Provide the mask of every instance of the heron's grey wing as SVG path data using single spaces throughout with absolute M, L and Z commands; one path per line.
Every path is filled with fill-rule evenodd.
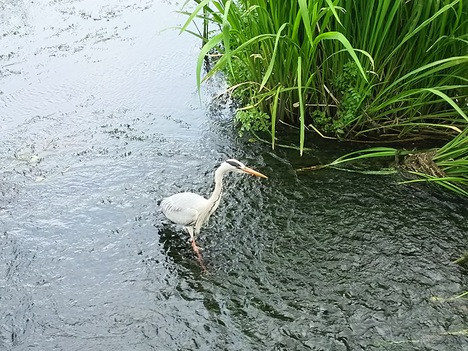
M 161 210 L 166 217 L 174 223 L 186 226 L 194 226 L 197 220 L 201 209 L 207 200 L 201 196 L 193 193 L 185 192 L 187 193 L 182 193 L 176 194 L 164 199 L 161 203 Z

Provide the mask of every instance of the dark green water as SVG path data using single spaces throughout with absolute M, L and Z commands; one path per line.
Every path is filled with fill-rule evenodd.
M 300 159 L 295 151 L 271 150 L 269 146 L 238 139 L 231 123 L 229 107 L 222 101 L 210 99 L 222 89 L 217 82 L 205 88 L 200 105 L 193 74 L 199 42 L 163 29 L 183 22 L 174 12 L 181 5 L 159 2 L 34 1 L 14 1 L 0 5 L 0 92 L 0 350 L 467 350 L 468 310 L 466 299 L 444 301 L 468 289 L 467 271 L 451 262 L 468 248 L 467 201 L 426 187 L 397 186 L 395 177 L 381 177 L 328 170 L 298 173 L 296 168 L 329 160 L 347 151 L 341 146 L 311 145 L 313 150 Z M 210 194 L 214 169 L 223 160 L 233 156 L 269 176 L 268 181 L 233 174 L 226 178 L 226 193 L 220 207 L 198 238 L 209 273 L 202 273 L 185 233 L 166 223 L 156 204 L 161 198 L 183 190 Z

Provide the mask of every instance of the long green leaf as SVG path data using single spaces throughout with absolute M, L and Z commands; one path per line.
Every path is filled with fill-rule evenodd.
M 236 48 L 231 50 L 229 55 L 224 54 L 216 63 L 203 79 L 203 81 L 208 79 L 221 69 L 222 69 L 229 59 L 233 56 L 242 51 L 254 43 L 258 43 L 264 40 L 270 39 L 276 35 L 268 34 L 262 34 L 250 39 L 242 44 Z M 222 39 L 222 32 L 214 38 L 218 38 L 218 44 Z M 215 47 L 216 45 L 212 46 Z
M 353 48 L 346 37 L 342 33 L 336 32 L 326 32 L 328 33 L 323 33 L 317 36 L 314 41 L 313 45 L 317 45 L 320 41 L 325 40 L 337 40 L 341 42 L 352 58 L 356 64 L 362 76 L 367 83 L 368 80 L 360 61 L 355 52 Z
M 376 97 L 376 101 L 380 96 L 384 97 L 390 92 L 397 87 L 402 85 L 408 78 L 413 77 L 412 80 L 419 79 L 429 76 L 431 76 L 439 72 L 454 66 L 456 66 L 464 64 L 468 64 L 468 56 L 460 56 L 456 57 L 451 57 L 435 61 L 417 68 L 399 78 L 392 83 L 386 88 L 380 92 L 379 96 Z
M 412 38 L 420 31 L 426 27 L 433 22 L 436 18 L 449 9 L 456 5 L 459 1 L 460 0 L 456 0 L 444 6 L 431 17 L 426 20 L 422 23 L 415 29 L 409 32 L 398 45 L 389 56 L 389 57 L 393 56 L 395 52 L 399 50 L 406 42 Z
M 281 84 L 277 89 L 274 98 L 272 115 L 271 116 L 271 130 L 272 144 L 272 148 L 273 150 L 275 146 L 276 132 L 276 126 L 278 109 L 278 105 L 281 88 Z
M 203 9 L 208 3 L 212 1 L 213 0 L 204 0 L 200 2 L 191 13 L 182 27 L 181 26 L 180 33 L 184 32 L 187 27 L 193 22 L 195 17 L 197 16 L 201 9 Z
M 300 116 L 300 154 L 302 157 L 304 145 L 305 121 L 305 115 L 303 99 L 302 92 L 302 60 L 301 56 L 298 57 L 297 68 L 297 76 L 298 96 L 299 100 Z
M 332 12 L 335 18 L 340 25 L 342 25 L 341 21 L 336 11 L 335 6 L 331 0 L 326 0 L 327 3 L 329 8 Z
M 272 56 L 270 59 L 270 63 L 265 74 L 260 86 L 259 91 L 261 91 L 270 77 L 274 67 L 278 45 L 281 33 L 287 25 L 287 23 L 284 23 L 279 29 L 276 35 L 274 48 Z
M 219 34 L 212 38 L 203 46 L 199 55 L 198 56 L 196 70 L 197 88 L 200 93 L 201 83 L 201 74 L 203 63 L 208 52 L 218 45 L 222 40 L 223 38 L 223 33 L 219 33 Z
M 306 0 L 298 0 L 299 5 L 300 9 L 300 14 L 306 31 L 307 37 L 309 42 L 312 47 L 314 46 L 314 41 L 313 37 L 311 24 L 309 16 L 309 12 L 307 2 Z
M 222 22 L 222 26 L 223 42 L 225 55 L 227 55 L 228 59 L 228 64 L 232 74 L 234 74 L 233 68 L 232 67 L 230 51 L 230 44 L 231 36 L 230 34 L 231 30 L 231 26 L 228 20 L 229 10 L 231 5 L 231 1 L 229 0 L 226 3 L 224 10 Z
M 430 92 L 441 97 L 455 109 L 468 123 L 468 117 L 458 105 L 448 96 L 444 93 L 436 89 L 431 88 L 427 88 L 423 90 L 425 90 Z

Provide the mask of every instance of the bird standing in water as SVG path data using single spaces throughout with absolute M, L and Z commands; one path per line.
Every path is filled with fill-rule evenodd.
M 215 187 L 211 196 L 207 199 L 197 194 L 189 192 L 184 192 L 173 195 L 162 200 L 161 205 L 161 209 L 164 215 L 172 222 L 184 226 L 190 235 L 193 249 L 203 266 L 200 253 L 195 241 L 195 236 L 198 235 L 203 224 L 207 222 L 211 214 L 218 208 L 222 194 L 222 180 L 224 175 L 229 172 L 245 173 L 264 178 L 268 178 L 265 175 L 246 166 L 242 163 L 234 159 L 228 159 L 221 164 L 216 170 L 214 179 L 215 183 Z

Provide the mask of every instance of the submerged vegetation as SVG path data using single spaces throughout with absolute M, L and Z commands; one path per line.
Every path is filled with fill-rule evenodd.
M 375 158 L 388 158 L 393 161 L 393 166 L 384 170 L 373 172 L 379 174 L 384 174 L 395 173 L 400 170 L 406 175 L 413 178 L 400 183 L 432 182 L 439 185 L 460 195 L 468 196 L 468 127 L 463 132 L 459 134 L 446 144 L 440 148 L 436 148 L 422 151 L 410 151 L 387 147 L 375 147 L 357 151 L 342 156 L 328 164 L 308 167 L 300 170 L 314 170 L 326 167 L 331 167 L 339 169 L 343 169 L 344 165 L 359 160 Z
M 202 81 L 202 68 L 206 57 L 212 57 L 210 68 L 203 79 L 208 79 L 220 70 L 225 73 L 230 86 L 229 90 L 242 106 L 237 113 L 236 120 L 241 124 L 241 132 L 268 133 L 273 147 L 277 144 L 279 127 L 287 124 L 299 127 L 298 148 L 303 152 L 306 139 L 318 135 L 327 138 L 385 143 L 443 140 L 447 143 L 441 148 L 411 153 L 394 149 L 385 151 L 395 154 L 408 154 L 408 160 L 401 165 L 416 178 L 409 181 L 433 181 L 468 197 L 468 1 L 460 0 L 396 0 L 297 0 L 279 1 L 257 0 L 193 0 L 196 6 L 188 14 L 188 19 L 180 30 L 187 31 L 192 22 L 203 26 L 199 33 L 191 32 L 204 40 L 197 66 L 198 86 Z M 360 158 L 377 156 L 375 148 L 360 152 Z M 355 158 L 353 154 L 339 159 L 339 163 Z

